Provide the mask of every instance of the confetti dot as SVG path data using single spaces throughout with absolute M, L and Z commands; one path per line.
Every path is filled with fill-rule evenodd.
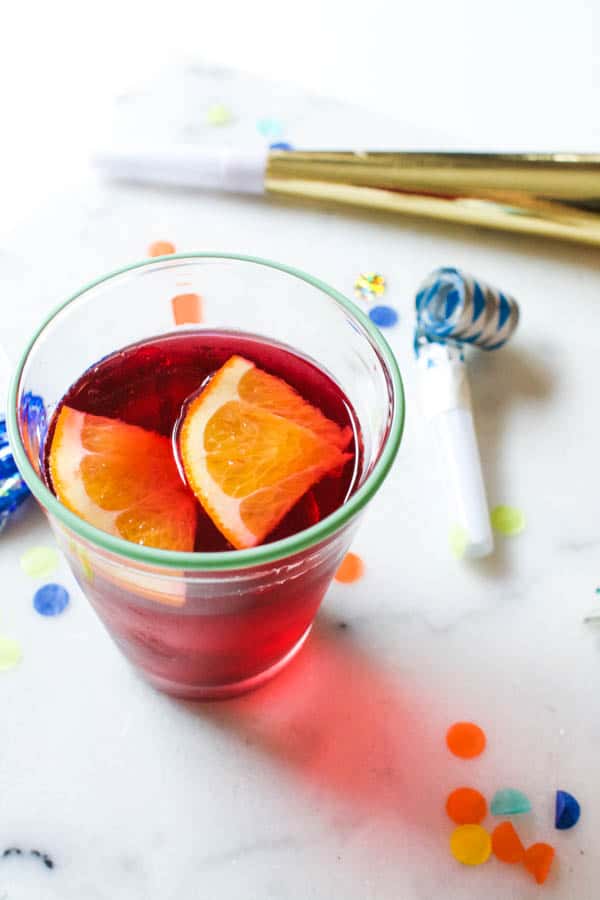
M 361 273 L 356 280 L 354 284 L 354 291 L 355 297 L 359 300 L 367 302 L 372 302 L 375 297 L 382 296 L 386 288 L 386 281 L 383 275 L 373 272 Z
M 478 824 L 485 818 L 487 811 L 487 804 L 484 796 L 477 790 L 467 787 L 461 787 L 453 791 L 448 797 L 446 803 L 446 810 L 448 815 L 457 825 L 472 824 Z
M 341 564 L 335 574 L 335 580 L 342 583 L 352 583 L 357 581 L 363 576 L 365 567 L 363 561 L 357 554 L 350 552 L 344 558 Z
M 452 753 L 457 756 L 463 758 L 472 758 L 481 754 L 486 746 L 486 738 L 482 729 L 474 723 L 466 722 L 459 722 L 452 725 L 448 730 L 446 737 L 447 746 Z
M 158 240 L 149 245 L 148 252 L 148 257 L 156 257 L 166 255 L 174 254 L 176 251 L 175 245 L 168 241 L 162 241 Z
M 492 848 L 495 855 L 500 861 L 511 864 L 523 862 L 525 854 L 525 849 L 512 823 L 508 822 L 503 822 L 496 827 L 492 833 Z
M 35 610 L 41 615 L 50 617 L 59 615 L 65 610 L 69 603 L 69 595 L 66 589 L 62 586 L 58 584 L 47 584 L 37 590 L 34 596 L 33 603 Z
M 263 118 L 257 121 L 257 129 L 260 134 L 265 137 L 275 139 L 281 136 L 284 130 L 283 124 L 278 120 L 274 118 Z
M 524 530 L 526 523 L 525 515 L 522 511 L 515 507 L 504 505 L 498 505 L 491 512 L 491 521 L 492 527 L 496 532 L 506 536 L 514 536 L 519 534 Z
M 461 525 L 452 525 L 449 532 L 449 546 L 452 554 L 456 559 L 460 559 L 464 558 L 468 542 L 468 533 Z
M 172 307 L 175 324 L 198 323 L 202 321 L 202 301 L 200 295 L 193 293 L 177 295 L 171 299 Z
M 531 811 L 531 804 L 528 798 L 521 791 L 511 788 L 507 788 L 496 792 L 491 802 L 490 807 L 491 814 L 495 816 L 504 816 L 525 814 Z
M 538 884 L 543 884 L 547 878 L 554 858 L 555 852 L 553 847 L 545 843 L 536 843 L 528 848 L 525 852 L 524 864 L 527 869 L 534 877 Z
M 492 847 L 490 835 L 483 827 L 477 824 L 468 824 L 457 827 L 450 838 L 451 852 L 458 861 L 465 865 L 477 866 L 484 863 L 489 859 Z
M 18 664 L 22 658 L 22 650 L 19 642 L 11 638 L 0 636 L 0 671 L 8 671 Z
M 26 575 L 36 578 L 41 577 L 47 577 L 53 573 L 57 568 L 59 559 L 57 551 L 54 548 L 41 546 L 31 548 L 23 553 L 20 559 L 20 564 L 23 571 Z
M 555 827 L 560 830 L 566 830 L 572 828 L 578 821 L 580 817 L 580 805 L 574 796 L 566 791 L 558 790 L 556 793 L 555 816 Z
M 87 551 L 81 546 L 75 547 L 75 551 L 80 561 L 84 576 L 88 582 L 93 582 L 94 574 Z
M 270 144 L 270 150 L 291 151 L 295 148 L 289 143 L 284 141 L 275 142 Z
M 379 328 L 385 328 L 394 326 L 398 320 L 398 313 L 392 307 L 384 305 L 379 305 L 372 308 L 369 312 L 369 317 Z
M 233 116 L 230 110 L 223 105 L 218 104 L 209 108 L 206 119 L 207 123 L 214 126 L 222 126 L 231 123 L 233 120 Z

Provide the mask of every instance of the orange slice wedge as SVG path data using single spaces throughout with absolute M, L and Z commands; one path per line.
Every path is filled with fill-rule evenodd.
M 180 451 L 188 483 L 216 526 L 237 549 L 252 547 L 260 543 L 304 494 L 325 475 L 341 468 L 351 456 L 343 452 L 352 435 L 350 428 L 343 429 L 306 401 L 284 381 L 259 369 L 251 362 L 239 356 L 232 356 L 189 405 L 180 430 Z
M 58 417 L 52 440 L 49 459 L 50 474 L 54 490 L 61 503 L 89 523 L 104 531 L 135 543 L 170 550 L 193 551 L 196 525 L 195 501 L 183 483 L 176 466 L 170 440 L 153 432 L 112 419 L 84 413 L 64 406 Z

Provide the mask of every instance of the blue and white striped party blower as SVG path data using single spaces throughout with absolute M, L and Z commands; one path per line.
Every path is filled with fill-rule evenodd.
M 513 298 L 454 268 L 441 268 L 431 273 L 419 289 L 416 296 L 415 350 L 419 369 L 419 387 L 422 411 L 434 430 L 436 442 L 442 446 L 444 461 L 444 477 L 448 487 L 452 529 L 457 543 L 458 555 L 474 558 L 488 555 L 494 548 L 488 507 L 472 413 L 470 394 L 462 345 L 469 344 L 488 350 L 498 349 L 511 337 L 518 323 L 520 309 Z
M 29 491 L 17 468 L 10 448 L 6 429 L 5 412 L 10 371 L 11 367 L 5 351 L 0 346 L 0 532 L 19 506 L 29 497 Z

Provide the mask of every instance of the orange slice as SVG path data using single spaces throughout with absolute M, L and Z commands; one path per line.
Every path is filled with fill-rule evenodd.
M 189 405 L 180 432 L 180 450 L 188 482 L 213 522 L 237 549 L 255 546 L 265 538 L 303 495 L 326 474 L 341 468 L 351 455 L 343 453 L 351 437 L 351 428 L 343 429 L 307 402 L 285 382 L 260 370 L 251 361 L 233 355 Z
M 58 417 L 51 444 L 49 466 L 53 487 L 60 502 L 89 523 L 106 532 L 136 543 L 169 550 L 193 551 L 196 523 L 195 501 L 183 484 L 175 463 L 170 440 L 150 431 L 112 419 L 84 413 L 64 406 Z

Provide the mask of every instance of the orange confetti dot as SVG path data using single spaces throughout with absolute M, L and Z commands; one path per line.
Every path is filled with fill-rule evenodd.
M 523 861 L 525 856 L 525 849 L 512 823 L 508 822 L 503 822 L 496 827 L 492 833 L 492 848 L 496 857 L 503 862 L 508 863 L 518 863 Z
M 474 723 L 466 722 L 459 722 L 454 724 L 449 728 L 446 736 L 446 740 L 449 750 L 455 755 L 462 758 L 472 758 L 481 754 L 486 746 L 486 738 L 482 729 Z
M 527 869 L 534 877 L 538 884 L 543 884 L 547 878 L 555 855 L 555 851 L 553 847 L 545 843 L 536 843 L 528 848 L 525 852 L 524 864 Z
M 202 301 L 200 295 L 193 293 L 176 295 L 171 300 L 175 324 L 198 323 L 202 321 Z
M 365 568 L 363 561 L 357 554 L 350 552 L 344 558 L 335 575 L 335 580 L 342 583 L 352 583 L 357 581 L 363 576 Z
M 487 810 L 487 804 L 483 795 L 477 790 L 467 787 L 456 788 L 448 797 L 446 804 L 446 810 L 449 817 L 458 825 L 469 824 L 479 824 L 485 817 Z
M 151 243 L 148 249 L 148 256 L 153 257 L 174 254 L 176 251 L 175 245 L 168 241 L 159 241 L 161 240 Z

